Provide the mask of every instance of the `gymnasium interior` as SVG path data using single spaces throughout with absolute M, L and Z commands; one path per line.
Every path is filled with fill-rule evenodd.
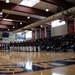
M 75 75 L 75 0 L 0 0 L 0 75 Z

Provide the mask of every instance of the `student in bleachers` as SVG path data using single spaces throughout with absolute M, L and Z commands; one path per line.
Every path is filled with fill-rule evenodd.
M 73 46 L 73 50 L 75 53 L 75 40 Z
M 31 52 L 31 51 L 40 51 L 41 50 L 53 51 L 53 52 L 61 51 L 62 50 L 63 52 L 67 52 L 68 49 L 70 49 L 70 47 L 72 47 L 74 51 L 75 49 L 74 41 L 75 41 L 75 34 L 63 35 L 63 36 L 54 36 L 54 37 L 44 38 L 42 39 L 41 37 L 40 39 L 35 39 L 35 40 L 27 40 L 28 41 L 14 42 L 14 43 L 10 42 L 10 50 L 13 50 L 13 49 L 16 50 L 17 49 L 18 51 L 28 51 Z M 13 45 L 15 45 L 13 46 Z M 73 47 L 72 46 L 73 46 Z M 14 48 L 13 48 L 14 47 Z M 17 48 L 16 48 L 17 47 Z

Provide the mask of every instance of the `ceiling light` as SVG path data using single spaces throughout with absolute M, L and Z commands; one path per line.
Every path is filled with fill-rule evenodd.
M 30 29 L 33 30 L 33 28 Z
M 6 0 L 6 3 L 9 3 L 9 0 Z
M 46 12 L 50 11 L 48 10 L 50 9 L 46 8 Z
M 20 25 L 22 25 L 22 22 L 20 22 Z
M 27 7 L 32 7 L 36 4 L 40 2 L 40 0 L 23 0 L 20 4 L 20 5 L 29 6 Z
M 9 29 L 8 30 L 9 32 Z
M 3 20 L 8 21 L 12 21 L 14 20 L 8 19 L 4 19 Z
M 0 12 L 0 16 L 1 15 L 4 13 Z
M 28 16 L 27 19 L 30 19 L 30 16 Z
M 15 28 L 15 26 L 12 27 Z
M 44 26 L 41 25 L 40 27 L 42 28 Z

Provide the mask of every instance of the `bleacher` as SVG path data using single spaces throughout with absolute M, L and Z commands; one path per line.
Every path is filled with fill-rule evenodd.
M 34 51 L 50 51 L 54 52 L 61 51 L 66 52 L 70 50 L 72 50 L 72 52 L 75 46 L 74 43 L 75 45 L 75 34 L 70 34 L 68 35 L 55 36 L 48 38 L 41 39 L 43 38 L 32 40 L 28 40 L 21 42 L 23 41 L 19 42 L 10 42 L 10 50 L 13 51 L 11 50 L 18 51 L 27 51 L 25 52 L 29 51 L 31 52 Z

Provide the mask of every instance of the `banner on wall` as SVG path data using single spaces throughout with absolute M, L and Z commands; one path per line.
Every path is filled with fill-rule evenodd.
M 74 20 L 70 20 L 66 22 L 68 23 L 67 24 L 68 34 L 73 34 L 74 32 Z
M 20 38 L 21 40 L 25 40 L 25 34 L 21 35 L 23 34 L 17 33 L 17 37 L 18 41 Z
M 3 33 L 2 36 L 4 38 L 9 38 L 9 33 Z
M 46 37 L 49 37 L 47 38 L 51 37 L 51 26 L 47 26 L 49 27 L 46 27 Z
M 45 38 L 45 28 L 41 28 L 41 38 Z
M 35 39 L 35 30 L 33 30 L 32 33 L 32 39 Z
M 38 40 L 40 37 L 40 29 L 38 29 L 36 34 L 38 34 L 36 36 Z

